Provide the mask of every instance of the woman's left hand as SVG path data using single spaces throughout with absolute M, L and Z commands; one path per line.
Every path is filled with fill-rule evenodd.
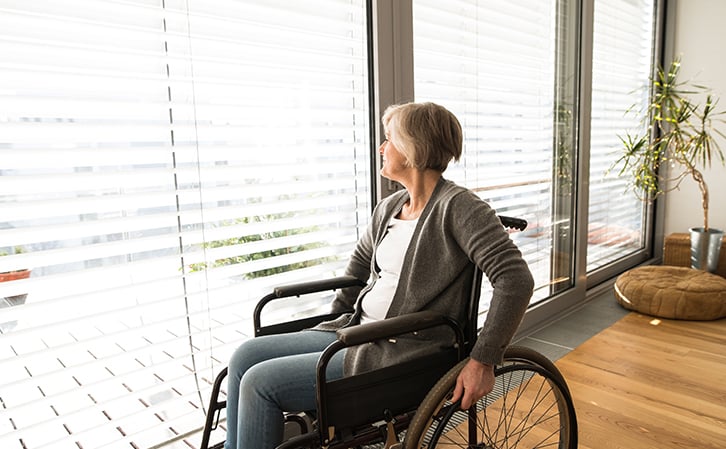
M 492 365 L 482 363 L 471 358 L 459 374 L 453 394 L 451 402 L 455 402 L 461 398 L 461 409 L 465 410 L 469 408 L 485 395 L 492 391 L 495 383 L 494 368 Z

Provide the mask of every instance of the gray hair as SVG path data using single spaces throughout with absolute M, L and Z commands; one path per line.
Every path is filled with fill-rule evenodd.
M 463 136 L 461 125 L 455 115 L 445 108 L 434 103 L 408 103 L 389 106 L 383 114 L 382 121 L 385 130 L 394 146 L 402 153 L 410 165 L 418 170 L 431 169 L 441 172 L 445 171 L 451 159 L 458 161 L 462 154 Z

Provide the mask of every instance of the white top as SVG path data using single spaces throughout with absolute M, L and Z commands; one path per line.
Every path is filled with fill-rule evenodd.
M 401 273 L 405 253 L 408 247 L 418 220 L 403 220 L 392 218 L 388 227 L 387 232 L 376 251 L 376 262 L 379 269 L 379 278 L 369 292 L 363 297 L 361 323 L 370 322 L 385 319 L 397 287 Z

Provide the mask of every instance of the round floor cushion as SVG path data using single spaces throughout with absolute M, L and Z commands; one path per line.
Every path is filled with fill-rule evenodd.
M 615 295 L 619 303 L 627 309 L 663 318 L 690 320 L 712 320 L 726 317 L 726 279 L 711 273 L 686 267 L 668 266 L 645 266 L 632 269 L 620 275 L 614 285 Z

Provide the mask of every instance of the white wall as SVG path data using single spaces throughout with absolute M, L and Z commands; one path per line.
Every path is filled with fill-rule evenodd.
M 676 6 L 674 24 L 675 28 L 672 32 L 673 54 L 682 58 L 681 80 L 692 80 L 712 88 L 714 95 L 721 98 L 718 109 L 726 111 L 726 57 L 723 46 L 726 41 L 726 0 L 676 0 L 670 2 Z M 680 190 L 668 193 L 665 197 L 665 235 L 675 232 L 687 232 L 689 227 L 702 226 L 702 214 L 700 194 L 696 184 L 689 179 L 683 182 Z M 711 169 L 704 172 L 710 195 L 709 226 L 726 230 L 726 167 L 715 161 Z M 719 143 L 722 149 L 726 154 L 726 140 L 720 138 Z M 726 124 L 721 124 L 720 128 L 726 135 Z

